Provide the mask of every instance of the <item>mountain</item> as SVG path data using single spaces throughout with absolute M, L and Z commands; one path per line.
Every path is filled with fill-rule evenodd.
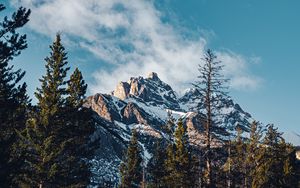
M 196 89 L 188 89 L 182 97 L 178 96 L 171 86 L 161 80 L 156 73 L 152 72 L 145 78 L 141 77 L 131 78 L 126 82 L 119 82 L 114 91 L 109 94 L 103 94 L 99 93 L 87 98 L 85 107 L 93 109 L 98 126 L 96 131 L 93 136 L 94 139 L 100 139 L 99 146 L 94 159 L 92 160 L 93 182 L 96 184 L 102 183 L 104 187 L 108 187 L 117 182 L 119 177 L 118 168 L 129 140 L 133 128 L 137 130 L 139 137 L 139 141 L 144 153 L 144 158 L 146 162 L 151 158 L 151 154 L 154 148 L 155 141 L 159 138 L 166 138 L 167 135 L 164 127 L 170 114 L 175 120 L 182 118 L 187 128 L 189 139 L 192 147 L 199 149 L 204 146 L 203 122 L 204 116 L 201 112 L 201 108 L 203 101 Z M 224 115 L 220 117 L 219 121 L 229 134 L 235 134 L 235 127 L 240 126 L 244 131 L 248 132 L 251 121 L 253 121 L 250 114 L 242 110 L 243 109 L 230 98 L 221 101 L 222 105 L 221 111 Z M 213 138 L 213 147 L 218 147 L 222 145 L 222 140 L 218 138 Z
M 291 131 L 285 131 L 283 134 L 283 136 L 287 142 L 291 143 L 296 146 L 300 146 L 300 135 L 295 132 Z

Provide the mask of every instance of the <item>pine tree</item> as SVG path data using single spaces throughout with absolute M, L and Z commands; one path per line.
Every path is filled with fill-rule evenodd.
M 87 85 L 83 79 L 82 75 L 78 68 L 76 68 L 72 75 L 71 75 L 67 85 L 67 92 L 68 96 L 66 99 L 66 106 L 65 111 L 67 122 L 64 126 L 63 130 L 60 131 L 60 135 L 68 140 L 66 147 L 64 151 L 66 158 L 64 162 L 63 174 L 65 175 L 64 180 L 67 185 L 72 185 L 72 187 L 84 187 L 89 185 L 91 175 L 90 168 L 88 161 L 90 159 L 93 157 L 95 148 L 93 146 L 90 137 L 95 130 L 95 123 L 93 120 L 92 113 L 91 109 L 88 109 L 83 107 Z
M 50 57 L 45 58 L 46 64 L 46 75 L 39 80 L 42 84 L 41 88 L 38 88 L 35 94 L 38 100 L 37 109 L 36 111 L 32 113 L 32 117 L 28 121 L 28 125 L 26 131 L 23 132 L 23 146 L 27 153 L 27 166 L 24 167 L 23 181 L 32 186 L 46 187 L 64 185 L 65 181 L 61 178 L 65 175 L 59 173 L 64 169 L 63 164 L 63 160 L 68 156 L 64 156 L 64 151 L 68 144 L 69 140 L 61 135 L 61 132 L 67 123 L 65 116 L 65 111 L 63 110 L 65 106 L 65 100 L 64 95 L 68 94 L 65 87 L 66 83 L 66 74 L 70 67 L 66 67 L 67 63 L 67 58 L 65 50 L 61 43 L 61 38 L 57 34 L 56 39 L 50 48 L 51 50 Z
M 244 172 L 244 186 L 245 188 L 249 188 L 251 187 L 251 183 L 253 179 L 253 176 L 255 176 L 255 172 L 258 162 L 259 162 L 257 156 L 261 155 L 260 154 L 260 150 L 261 142 L 263 131 L 262 126 L 257 121 L 253 121 L 255 122 L 252 122 L 250 130 L 250 136 L 248 140 L 246 142 L 246 151 L 245 158 L 246 156 L 244 163 L 245 163 Z
M 206 163 L 206 181 L 207 187 L 215 187 L 215 183 L 212 174 L 213 174 L 212 169 L 212 156 L 213 154 L 211 148 L 211 141 L 213 136 L 218 136 L 219 133 L 225 133 L 225 132 L 216 118 L 220 115 L 219 109 L 221 108 L 220 104 L 223 104 L 219 101 L 222 99 L 227 98 L 227 92 L 225 92 L 226 88 L 225 85 L 228 80 L 224 78 L 221 73 L 223 66 L 220 61 L 216 61 L 216 56 L 211 50 L 207 50 L 205 54 L 203 59 L 204 63 L 203 65 L 199 65 L 199 73 L 198 80 L 194 85 L 200 96 L 202 96 L 204 102 L 199 105 L 201 107 L 201 111 L 203 110 L 206 117 L 205 122 L 205 134 L 206 138 L 205 142 L 206 146 L 206 153 L 205 157 Z
M 242 131 L 238 126 L 237 128 L 237 133 L 236 137 L 234 141 L 229 140 L 228 153 L 228 157 L 226 162 L 224 166 L 225 167 L 224 169 L 227 173 L 227 187 L 235 187 L 241 185 L 242 185 L 243 180 L 244 176 L 244 172 L 246 153 L 245 155 L 246 150 L 246 146 L 242 138 Z
M 174 145 L 170 143 L 167 149 L 167 158 L 165 162 L 165 166 L 167 173 L 165 177 L 165 183 L 167 187 L 176 187 L 181 188 L 190 187 L 194 187 L 196 182 L 195 169 L 194 167 L 196 166 L 195 158 L 192 156 L 191 151 L 189 144 L 187 133 L 181 120 L 179 120 L 176 129 L 174 133 L 174 141 L 175 141 Z
M 295 151 L 296 152 L 295 148 L 291 145 L 290 144 L 286 144 L 283 142 L 281 143 L 283 151 L 285 151 L 284 159 L 283 164 L 283 178 L 280 182 L 282 186 L 287 188 L 290 187 L 297 187 L 299 179 L 299 177 L 297 174 L 296 155 Z
M 272 188 L 279 187 L 294 187 L 297 185 L 295 173 L 294 169 L 294 165 L 291 160 L 293 158 L 289 158 L 291 153 L 291 149 L 289 145 L 285 143 L 285 141 L 282 137 L 282 133 L 279 133 L 277 129 L 273 125 L 269 125 L 265 136 L 262 144 L 260 147 L 259 153 L 257 157 L 257 165 L 253 174 L 252 187 L 268 187 Z M 292 157 L 295 158 L 295 156 Z
M 26 151 L 26 163 L 23 168 L 24 170 L 20 184 L 41 187 L 84 187 L 88 185 L 90 181 L 90 173 L 87 159 L 91 156 L 93 151 L 88 148 L 89 136 L 94 132 L 94 125 L 92 121 L 91 111 L 83 107 L 84 97 L 87 87 L 83 79 L 80 71 L 76 68 L 69 81 L 66 79 L 68 68 L 67 55 L 61 41 L 60 35 L 56 35 L 56 39 L 50 47 L 51 51 L 50 56 L 45 58 L 46 64 L 46 75 L 40 79 L 42 84 L 35 94 L 38 100 L 37 106 L 31 113 L 26 130 L 20 133 L 23 140 L 21 147 Z
M 121 163 L 120 168 L 121 179 L 120 186 L 122 188 L 130 188 L 139 187 L 140 184 L 142 180 L 142 169 L 143 171 L 142 161 L 143 161 L 141 153 L 142 152 L 138 142 L 137 133 L 135 129 L 133 129 L 131 139 L 123 162 Z
M 77 67 L 71 76 L 70 75 L 70 80 L 68 81 L 68 85 L 67 92 L 69 96 L 67 98 L 67 103 L 69 106 L 74 108 L 78 110 L 80 108 L 81 108 L 84 102 L 86 92 L 87 88 L 87 85 L 83 79 L 82 73 L 80 72 L 78 68 Z
M 147 171 L 149 172 L 150 180 L 150 185 L 148 186 L 155 188 L 160 188 L 164 187 L 164 177 L 166 174 L 165 166 L 164 165 L 166 158 L 166 152 L 164 147 L 165 143 L 162 142 L 162 139 L 160 139 L 156 142 L 156 146 L 154 152 L 154 153 L 148 164 Z
M 164 176 L 164 186 L 169 188 L 177 186 L 176 185 L 176 178 L 175 180 L 176 174 L 176 164 L 174 150 L 175 150 L 174 147 L 173 143 L 168 143 L 168 145 L 166 151 L 166 157 L 167 157 L 165 161 L 164 160 L 164 164 L 165 172 L 166 172 Z
M 52 46 L 50 46 L 51 51 L 50 53 L 50 57 L 45 58 L 46 63 L 46 75 L 41 78 L 40 81 L 42 84 L 41 88 L 38 88 L 35 94 L 38 101 L 38 106 L 40 110 L 41 123 L 45 126 L 49 125 L 50 120 L 54 117 L 65 104 L 65 100 L 63 96 L 67 94 L 65 86 L 67 83 L 66 78 L 67 72 L 70 68 L 65 66 L 68 64 L 67 59 L 67 54 L 64 47 L 62 46 L 61 41 L 60 35 L 57 35 L 55 41 Z
M 192 160 L 190 151 L 188 138 L 186 130 L 183 125 L 182 120 L 179 120 L 177 124 L 177 128 L 176 128 L 174 136 L 175 136 L 175 160 L 177 173 L 176 174 L 177 186 L 180 187 L 192 187 L 193 183 L 192 167 Z
M 174 141 L 173 138 L 174 135 L 173 135 L 175 131 L 175 128 L 176 126 L 174 117 L 172 117 L 172 112 L 170 111 L 168 111 L 167 116 L 167 121 L 165 125 L 163 126 L 163 130 L 167 133 L 166 136 L 167 136 L 166 138 L 168 142 L 172 142 Z
M 20 52 L 27 48 L 26 35 L 21 35 L 16 31 L 22 27 L 29 21 L 30 10 L 21 7 L 17 11 L 13 13 L 11 19 L 5 16 L 3 21 L 0 24 L 0 184 L 2 187 L 15 186 L 13 182 L 14 182 L 21 164 L 23 160 L 22 159 L 21 154 L 16 146 L 18 138 L 15 130 L 21 130 L 25 128 L 26 114 L 26 108 L 30 101 L 26 93 L 26 83 L 20 83 L 25 74 L 21 69 L 15 71 L 13 66 L 8 63 L 22 53 Z M 0 3 L 0 13 L 5 9 L 4 5 Z

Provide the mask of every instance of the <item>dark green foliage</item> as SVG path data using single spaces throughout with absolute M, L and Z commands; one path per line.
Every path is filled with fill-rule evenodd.
M 0 51 L 1 49 L 0 57 L 0 61 L 1 63 L 6 62 L 13 59 L 15 57 L 19 55 L 20 55 L 21 51 L 27 48 L 26 37 L 26 35 L 21 35 L 16 31 L 19 29 L 23 27 L 29 20 L 30 10 L 28 10 L 22 7 L 20 7 L 17 11 L 12 14 L 11 18 L 8 18 L 6 15 L 1 23 L 0 34 L 1 41 L 0 42 Z M 3 4 L 0 4 L 0 12 L 4 10 L 5 8 Z
M 250 138 L 246 140 L 246 151 L 244 161 L 245 166 L 244 167 L 244 186 L 245 188 L 249 187 L 250 188 L 251 186 L 251 182 L 253 181 L 253 177 L 255 174 L 255 170 L 257 166 L 258 161 L 257 160 L 257 156 L 259 155 L 260 151 L 261 140 L 263 136 L 262 126 L 256 121 L 254 121 L 251 125 L 250 134 Z
M 46 66 L 46 75 L 41 78 L 40 81 L 42 83 L 41 88 L 38 88 L 35 94 L 38 101 L 38 105 L 40 112 L 41 123 L 46 127 L 51 121 L 64 106 L 65 102 L 66 102 L 64 97 L 67 93 L 65 86 L 67 84 L 66 77 L 67 72 L 70 68 L 65 66 L 68 64 L 65 50 L 61 43 L 61 39 L 59 35 L 57 35 L 56 39 L 52 46 L 50 46 L 51 51 L 50 56 L 45 58 L 46 63 L 45 68 Z M 56 118 L 58 120 L 60 119 Z
M 69 140 L 69 144 L 64 152 L 67 157 L 68 155 L 65 165 L 65 172 L 66 176 L 64 180 L 74 187 L 82 187 L 88 185 L 90 180 L 91 174 L 87 160 L 92 158 L 94 154 L 94 148 L 93 144 L 90 139 L 90 135 L 94 134 L 95 128 L 95 122 L 93 121 L 91 109 L 83 108 L 84 99 L 87 87 L 83 79 L 81 72 L 76 68 L 70 78 L 68 82 L 67 92 L 69 96 L 67 98 L 66 112 L 67 116 L 66 118 L 68 121 L 63 131 L 65 136 Z M 70 169 L 66 167 L 74 167 Z
M 191 177 L 192 177 L 191 169 L 192 169 L 191 157 L 190 153 L 189 144 L 187 133 L 185 129 L 181 120 L 178 121 L 175 133 L 175 160 L 177 172 L 175 178 L 178 182 L 176 186 L 181 187 L 191 187 L 193 182 L 192 181 Z
M 164 162 L 165 171 L 166 171 L 164 178 L 164 185 L 167 187 L 175 187 L 176 183 L 175 178 L 176 169 L 176 165 L 174 153 L 174 147 L 173 143 L 169 143 L 166 150 L 167 156 L 166 154 L 167 158 Z
M 122 188 L 130 188 L 139 187 L 139 186 L 142 181 L 143 174 L 143 170 L 142 161 L 143 161 L 141 153 L 142 151 L 140 147 L 138 142 L 137 133 L 135 129 L 133 129 L 132 134 L 132 136 L 124 159 L 120 166 L 121 181 L 120 186 Z
M 167 118 L 168 120 L 165 126 L 163 126 L 163 128 L 167 134 L 167 139 L 169 142 L 173 142 L 173 138 L 174 134 L 173 136 L 176 127 L 175 120 L 172 116 L 172 113 L 170 112 L 168 112 L 168 118 Z
M 269 125 L 266 134 L 262 140 L 262 128 L 258 122 L 253 122 L 251 126 L 250 136 L 251 137 L 245 140 L 241 138 L 241 133 L 238 134 L 236 140 L 232 142 L 231 152 L 223 169 L 231 176 L 227 176 L 227 187 L 243 187 L 248 188 L 252 187 L 256 188 L 271 187 L 296 187 L 297 185 L 296 165 L 295 152 L 295 148 L 285 142 L 281 135 L 273 125 Z
M 285 153 L 285 157 L 283 165 L 283 178 L 280 184 L 286 187 L 297 187 L 298 183 L 299 180 L 300 182 L 300 178 L 298 174 L 297 173 L 297 165 L 296 152 L 295 148 L 291 145 L 289 144 L 285 144 L 287 145 L 284 145 L 286 151 Z M 282 144 L 284 144 L 283 142 Z
M 18 173 L 19 168 L 22 163 L 21 153 L 17 149 L 16 145 L 17 141 L 17 137 L 16 130 L 21 130 L 25 128 L 26 114 L 26 108 L 30 101 L 26 93 L 26 83 L 19 83 L 26 73 L 21 70 L 14 70 L 13 66 L 8 63 L 21 53 L 21 51 L 27 48 L 26 35 L 21 35 L 16 31 L 27 23 L 31 11 L 21 7 L 15 12 L 13 14 L 11 18 L 5 17 L 0 23 L 0 183 L 1 187 L 15 186 L 14 185 L 15 178 Z M 0 3 L 0 13 L 5 9 L 4 5 Z
M 67 63 L 66 58 L 67 60 L 66 54 L 59 35 L 58 34 L 56 40 L 50 48 L 51 50 L 50 57 L 45 58 L 46 64 L 46 75 L 41 78 L 40 80 L 42 84 L 40 88 L 37 89 L 36 96 L 38 100 L 38 103 L 36 111 L 32 112 L 32 115 L 28 121 L 27 129 L 23 133 L 23 146 L 26 151 L 27 156 L 26 157 L 27 162 L 24 168 L 25 171 L 23 175 L 22 180 L 33 186 L 41 186 L 45 187 L 62 185 L 64 182 L 60 173 L 64 168 L 61 162 L 67 157 L 63 154 L 69 142 L 69 140 L 62 136 L 61 133 L 62 129 L 67 122 L 65 115 L 64 106 L 65 100 L 63 96 L 66 94 L 65 84 L 66 84 L 65 78 L 69 68 L 65 67 Z
M 33 186 L 48 187 L 86 187 L 89 183 L 90 173 L 88 164 L 85 160 L 93 153 L 88 149 L 89 137 L 93 132 L 94 128 L 90 111 L 82 107 L 84 95 L 87 87 L 82 78 L 81 72 L 76 68 L 69 81 L 66 80 L 66 76 L 69 69 L 65 50 L 61 43 L 60 35 L 57 35 L 56 39 L 50 48 L 51 50 L 50 57 L 45 58 L 46 64 L 46 75 L 40 79 L 42 86 L 37 91 L 36 96 L 38 100 L 38 104 L 28 121 L 27 129 L 20 134 L 23 140 L 22 146 L 26 152 L 26 163 L 24 166 L 24 172 L 20 182 Z
M 257 165 L 253 176 L 252 187 L 271 187 L 269 188 L 276 187 L 296 187 L 297 183 L 295 179 L 295 172 L 294 165 L 292 161 L 295 161 L 295 155 L 293 155 L 293 149 L 290 145 L 286 144 L 284 140 L 281 135 L 273 125 L 269 125 L 267 132 L 265 136 L 258 155 L 257 158 Z
M 148 164 L 147 170 L 149 174 L 149 187 L 160 188 L 160 187 L 164 187 L 164 177 L 166 174 L 166 170 L 164 164 L 164 163 L 166 159 L 166 152 L 164 146 L 165 145 L 160 138 L 156 143 L 155 151 L 154 152 L 153 156 L 150 160 Z
M 195 168 L 196 162 L 195 158 L 192 156 L 189 144 L 187 133 L 185 129 L 181 120 L 178 121 L 177 126 L 174 135 L 174 142 L 175 140 L 174 146 L 171 142 L 167 148 L 167 158 L 165 161 L 166 174 L 164 178 L 165 180 L 165 185 L 168 187 L 195 187 L 196 175 Z
M 242 139 L 241 135 L 242 133 L 241 129 L 238 128 L 237 133 L 238 131 L 238 133 L 235 140 L 233 141 L 228 141 L 228 157 L 224 167 L 226 167 L 224 169 L 227 173 L 227 182 L 226 182 L 228 187 L 235 187 L 235 185 L 242 185 L 244 175 L 245 161 L 244 161 L 246 153 L 246 146 Z
M 74 72 L 71 76 L 69 81 L 68 82 L 67 92 L 69 95 L 69 97 L 67 97 L 67 104 L 75 109 L 79 109 L 83 105 L 86 91 L 87 89 L 87 85 L 83 79 L 82 75 L 78 68 L 76 68 Z

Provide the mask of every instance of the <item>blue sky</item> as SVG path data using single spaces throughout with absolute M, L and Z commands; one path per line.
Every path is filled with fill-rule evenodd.
M 209 0 L 172 0 L 154 1 L 88 0 L 84 1 L 76 0 L 47 0 L 43 1 L 35 0 L 4 0 L 8 7 L 7 14 L 17 7 L 21 5 L 32 9 L 31 21 L 23 30 L 28 36 L 29 48 L 16 59 L 16 66 L 26 70 L 27 74 L 25 80 L 29 86 L 29 92 L 32 96 L 35 88 L 39 86 L 38 80 L 44 72 L 44 59 L 49 53 L 49 46 L 57 31 L 61 32 L 69 55 L 69 61 L 72 67 L 78 67 L 83 71 L 85 78 L 89 84 L 89 95 L 98 92 L 110 92 L 118 81 L 125 80 L 132 76 L 140 75 L 144 76 L 151 71 L 158 72 L 159 76 L 173 87 L 180 95 L 197 76 L 196 68 L 205 49 L 211 47 L 226 66 L 224 74 L 231 79 L 231 84 L 230 94 L 239 105 L 256 119 L 264 123 L 273 123 L 288 134 L 295 133 L 300 134 L 299 98 L 300 94 L 299 82 L 300 78 L 300 25 L 299 21 L 300 13 L 300 2 L 295 0 L 284 1 L 262 0 L 231 0 L 225 1 Z M 293 142 L 300 145 L 300 140 L 294 138 Z

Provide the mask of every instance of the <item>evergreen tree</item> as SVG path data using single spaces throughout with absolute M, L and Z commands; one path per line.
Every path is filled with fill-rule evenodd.
M 139 187 L 140 183 L 141 183 L 143 174 L 142 173 L 143 168 L 142 163 L 143 159 L 142 158 L 141 152 L 142 152 L 138 142 L 137 133 L 135 129 L 133 129 L 131 138 L 124 161 L 121 163 L 120 168 L 121 180 L 120 187 L 123 188 L 130 188 Z
M 170 111 L 168 111 L 167 116 L 168 116 L 167 119 L 167 123 L 165 124 L 163 128 L 167 134 L 166 135 L 167 137 L 166 138 L 168 142 L 172 142 L 175 140 L 173 140 L 175 129 L 176 126 L 174 117 L 172 117 L 172 112 Z
M 215 187 L 215 183 L 212 174 L 214 174 L 212 171 L 212 158 L 213 154 L 211 148 L 211 142 L 212 138 L 217 136 L 221 133 L 222 134 L 226 133 L 222 127 L 220 127 L 220 122 L 218 122 L 217 118 L 220 114 L 219 109 L 221 108 L 220 104 L 223 104 L 219 101 L 227 97 L 227 92 L 223 91 L 226 89 L 225 84 L 228 80 L 224 78 L 221 73 L 223 66 L 220 61 L 216 61 L 216 56 L 211 50 L 207 50 L 203 58 L 204 64 L 199 66 L 199 80 L 194 85 L 199 94 L 199 95 L 203 97 L 203 102 L 197 106 L 201 107 L 201 111 L 204 111 L 204 115 L 206 116 L 205 123 L 205 134 L 206 138 L 205 142 L 206 146 L 206 153 L 205 157 L 206 163 L 206 181 L 207 187 Z
M 156 143 L 156 145 L 154 153 L 152 157 L 149 162 L 148 166 L 148 170 L 150 178 L 150 187 L 156 188 L 160 188 L 164 187 L 164 177 L 166 174 L 165 166 L 164 165 L 166 158 L 166 152 L 164 146 L 165 145 L 162 141 L 162 139 L 159 139 Z
M 65 50 L 61 43 L 61 39 L 58 34 L 55 41 L 50 47 L 51 50 L 50 57 L 45 58 L 46 64 L 46 75 L 39 80 L 42 83 L 41 88 L 38 88 L 35 94 L 38 100 L 37 109 L 36 111 L 32 113 L 32 117 L 28 121 L 28 125 L 26 130 L 23 134 L 23 146 L 26 150 L 27 154 L 26 160 L 28 161 L 27 166 L 24 167 L 25 171 L 23 175 L 23 181 L 32 186 L 47 187 L 64 185 L 65 181 L 61 178 L 65 176 L 60 173 L 64 168 L 63 163 L 67 156 L 64 156 L 64 152 L 69 140 L 61 135 L 61 132 L 67 123 L 65 116 L 65 111 L 63 110 L 65 106 L 65 100 L 64 95 L 67 94 L 65 86 L 67 82 L 66 79 L 66 74 L 70 67 L 66 67 L 67 63 L 67 58 Z
M 1 187 L 15 186 L 13 182 L 14 182 L 21 164 L 23 161 L 21 154 L 16 146 L 17 140 L 18 138 L 15 130 L 21 130 L 25 128 L 26 114 L 26 108 L 30 101 L 26 93 L 26 84 L 20 82 L 25 74 L 21 69 L 15 71 L 13 66 L 8 63 L 21 53 L 21 51 L 27 48 L 26 35 L 21 35 L 16 31 L 22 27 L 29 21 L 30 10 L 21 7 L 17 11 L 13 13 L 11 18 L 5 17 L 0 23 L 0 183 Z M 4 5 L 0 3 L 0 13 L 5 9 Z
M 238 126 L 237 129 L 237 135 L 235 141 L 230 141 L 229 139 L 228 153 L 228 157 L 224 167 L 225 167 L 225 171 L 227 172 L 227 187 L 235 187 L 242 184 L 244 176 L 245 159 L 246 151 L 245 147 L 246 147 L 241 135 L 242 135 L 242 131 Z
M 87 89 L 87 85 L 83 79 L 82 73 L 80 72 L 78 68 L 77 67 L 71 76 L 70 75 L 70 80 L 68 81 L 68 85 L 67 92 L 69 96 L 67 98 L 67 104 L 77 110 L 82 107 L 83 103 L 84 103 L 85 95 Z
M 164 177 L 164 186 L 169 188 L 174 187 L 176 186 L 176 182 L 175 178 L 176 174 L 176 167 L 174 151 L 174 147 L 173 143 L 169 143 L 166 150 L 166 156 L 167 158 L 164 163 L 164 166 L 166 173 Z
M 67 91 L 65 87 L 67 83 L 66 78 L 67 72 L 70 68 L 65 66 L 68 64 L 67 59 L 67 54 L 65 51 L 65 49 L 61 43 L 60 35 L 57 35 L 55 40 L 53 44 L 50 48 L 51 49 L 50 56 L 45 58 L 46 64 L 46 75 L 41 78 L 40 81 L 42 84 L 41 88 L 38 88 L 35 94 L 38 100 L 39 114 L 40 112 L 41 122 L 45 127 L 54 121 L 50 121 L 54 118 L 57 119 L 59 118 L 54 117 L 59 114 L 61 109 L 63 109 L 66 101 L 64 97 L 67 93 Z
M 291 153 L 290 149 L 288 149 L 290 145 L 287 145 L 282 137 L 282 133 L 279 133 L 273 125 L 269 125 L 265 136 L 262 144 L 260 147 L 259 153 L 257 157 L 257 165 L 253 176 L 252 187 L 268 187 L 272 188 L 279 187 L 294 187 L 298 184 L 295 179 L 295 172 L 293 166 L 289 157 Z
M 181 120 L 179 120 L 176 129 L 174 133 L 174 142 L 175 140 L 174 146 L 171 142 L 167 149 L 167 158 L 165 162 L 166 174 L 165 179 L 165 183 L 167 187 L 176 187 L 181 188 L 190 187 L 194 187 L 196 181 L 195 170 L 196 162 L 194 157 L 192 156 L 189 144 L 187 133 L 185 129 Z
M 175 178 L 178 183 L 177 182 L 177 187 L 183 187 L 181 188 L 188 187 L 193 187 L 193 182 L 194 184 L 193 177 L 192 168 L 193 166 L 192 159 L 187 133 L 185 128 L 183 125 L 182 120 L 178 120 L 180 121 L 177 124 L 177 128 L 176 128 L 174 136 L 175 136 L 175 160 L 177 173 Z
M 92 144 L 96 142 L 91 143 L 90 137 L 95 130 L 95 123 L 93 120 L 92 113 L 91 109 L 84 108 L 83 106 L 87 85 L 83 79 L 81 72 L 76 68 L 72 75 L 71 75 L 67 85 L 67 92 L 68 96 L 66 99 L 65 118 L 67 121 L 62 130 L 60 130 L 61 135 L 68 140 L 65 150 L 63 151 L 66 158 L 64 162 L 63 174 L 65 175 L 64 180 L 67 185 L 72 185 L 72 187 L 84 187 L 89 185 L 91 175 L 90 168 L 88 161 L 90 159 L 93 157 L 95 148 Z
M 24 172 L 22 176 L 22 184 L 27 184 L 31 186 L 46 187 L 84 187 L 88 185 L 90 177 L 89 167 L 86 159 L 92 154 L 87 145 L 89 142 L 89 137 L 94 130 L 91 114 L 89 110 L 82 107 L 83 101 L 87 86 L 84 82 L 80 71 L 76 69 L 68 82 L 66 79 L 68 69 L 67 64 L 67 54 L 61 42 L 60 35 L 56 35 L 56 39 L 50 47 L 51 51 L 50 56 L 45 59 L 46 63 L 46 75 L 40 79 L 42 85 L 37 90 L 36 95 L 38 102 L 36 109 L 31 113 L 26 130 L 20 134 L 23 140 L 22 146 L 26 151 L 26 163 L 24 166 Z
M 258 157 L 256 157 L 260 155 L 261 138 L 262 139 L 263 130 L 259 123 L 260 122 L 255 121 L 253 122 L 252 122 L 250 130 L 250 137 L 246 142 L 246 150 L 245 159 L 244 164 L 245 162 L 244 171 L 244 186 L 245 188 L 249 188 L 251 187 L 251 183 L 253 179 L 253 176 L 255 176 L 255 172 L 258 162 Z
M 295 148 L 291 145 L 290 144 L 286 144 L 283 142 L 280 144 L 283 146 L 283 150 L 285 150 L 285 158 L 283 162 L 283 179 L 281 180 L 281 184 L 282 186 L 287 188 L 290 187 L 297 187 L 298 183 L 298 182 L 300 178 L 297 174 L 297 165 L 296 152 Z

